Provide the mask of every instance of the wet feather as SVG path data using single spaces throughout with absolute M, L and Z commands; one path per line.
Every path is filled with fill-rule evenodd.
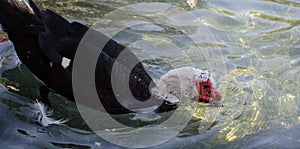
M 56 124 L 59 125 L 67 122 L 68 121 L 67 119 L 63 120 L 65 119 L 55 120 L 56 119 L 52 118 L 53 112 L 53 110 L 48 107 L 48 106 L 41 102 L 37 100 L 36 101 L 33 106 L 34 110 L 34 112 L 37 116 L 37 122 L 43 126 L 46 127 L 52 124 Z

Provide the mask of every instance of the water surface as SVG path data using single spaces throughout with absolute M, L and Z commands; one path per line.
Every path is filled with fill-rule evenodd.
M 177 136 L 162 144 L 153 147 L 156 148 L 271 148 L 298 148 L 300 144 L 300 113 L 299 109 L 300 85 L 300 3 L 295 0 L 234 0 L 228 1 L 224 0 L 198 1 L 196 8 L 190 8 L 188 4 L 181 0 L 155 1 L 137 1 L 73 0 L 41 0 L 36 2 L 39 7 L 52 9 L 72 21 L 76 20 L 89 26 L 96 27 L 95 21 L 100 21 L 102 28 L 96 28 L 110 35 L 117 32 L 121 28 L 125 29 L 114 38 L 131 49 L 144 62 L 145 66 L 153 78 L 157 78 L 172 68 L 189 65 L 210 71 L 213 75 L 217 83 L 217 89 L 222 92 L 224 103 L 224 108 L 212 108 L 206 105 L 199 104 L 190 122 Z M 0 141 L 1 147 L 52 148 L 121 148 L 121 147 L 108 142 L 93 133 L 80 117 L 75 104 L 68 101 L 58 95 L 51 94 L 51 102 L 55 110 L 54 118 L 66 118 L 70 121 L 64 125 L 54 125 L 44 128 L 35 123 L 35 118 L 30 106 L 39 96 L 38 89 L 42 83 L 31 74 L 18 60 L 10 41 L 0 45 L 0 108 L 1 112 Z M 142 119 L 130 120 L 131 114 L 115 116 L 130 124 L 145 123 Z M 130 8 L 121 15 L 117 15 L 121 8 L 126 6 Z M 112 128 L 108 127 L 106 131 L 114 131 L 119 128 Z M 160 120 L 154 120 L 151 124 L 158 124 Z M 4 36 L 1 32 L 0 36 Z

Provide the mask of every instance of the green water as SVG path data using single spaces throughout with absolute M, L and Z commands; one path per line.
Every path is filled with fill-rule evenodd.
M 119 42 L 129 47 L 144 63 L 147 70 L 155 79 L 173 67 L 179 67 L 191 65 L 211 72 L 217 84 L 217 89 L 222 93 L 224 108 L 214 108 L 201 104 L 197 105 L 190 122 L 179 134 L 166 142 L 152 147 L 157 148 L 300 148 L 300 113 L 299 108 L 300 88 L 300 3 L 295 0 L 242 0 L 222 0 L 198 1 L 197 7 L 191 8 L 184 0 L 154 1 L 134 1 L 74 0 L 70 1 L 54 0 L 36 0 L 37 5 L 41 8 L 48 8 L 64 16 L 71 21 L 76 20 L 110 35 L 118 32 L 120 28 L 125 29 L 113 37 Z M 53 125 L 45 129 L 36 125 L 30 107 L 34 99 L 39 98 L 38 89 L 41 84 L 24 66 L 16 67 L 19 63 L 9 42 L 0 46 L 0 71 L 3 75 L 0 79 L 1 86 L 0 93 L 0 133 L 0 145 L 4 147 L 51 148 L 67 147 L 72 148 L 97 148 L 101 142 L 101 148 L 122 148 L 101 138 L 91 131 L 81 118 L 74 103 L 68 101 L 59 96 L 52 94 L 50 98 L 55 110 L 54 118 L 68 118 L 69 122 L 62 126 Z M 145 123 L 141 120 L 130 120 L 134 115 L 125 114 L 114 116 L 128 124 Z M 153 120 L 150 125 L 160 124 L 161 120 Z M 105 126 L 109 131 L 121 129 Z M 161 116 L 170 115 L 174 113 L 165 113 Z M 124 133 L 124 138 L 132 135 Z

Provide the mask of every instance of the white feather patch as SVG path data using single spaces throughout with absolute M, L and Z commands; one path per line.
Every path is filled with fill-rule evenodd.
M 53 110 L 46 110 L 49 109 L 44 103 L 40 102 L 37 100 L 36 99 L 36 104 L 35 102 L 33 106 L 35 114 L 37 115 L 37 119 L 38 123 L 45 127 L 46 127 L 52 124 L 57 124 L 57 125 L 65 123 L 69 120 L 65 119 L 67 120 L 59 119 L 61 120 L 56 120 L 52 118 L 51 117 L 53 113 Z
M 70 64 L 71 60 L 67 58 L 63 57 L 61 65 L 65 68 L 67 68 Z
M 24 3 L 22 4 L 25 5 L 27 7 L 30 14 L 34 14 L 34 12 L 31 6 L 30 5 L 29 1 L 27 0 L 19 0 L 20 3 Z
M 192 8 L 196 7 L 198 2 L 198 0 L 187 0 L 188 5 Z

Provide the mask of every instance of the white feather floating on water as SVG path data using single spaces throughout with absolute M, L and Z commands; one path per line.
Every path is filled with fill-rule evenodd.
M 46 127 L 52 124 L 57 124 L 57 125 L 65 123 L 69 120 L 65 119 L 67 120 L 59 119 L 61 120 L 56 120 L 51 117 L 53 113 L 53 110 L 47 110 L 49 109 L 48 106 L 43 103 L 38 101 L 39 100 L 36 100 L 36 104 L 35 102 L 33 106 L 35 114 L 37 115 L 37 119 L 38 123 L 45 127 Z

